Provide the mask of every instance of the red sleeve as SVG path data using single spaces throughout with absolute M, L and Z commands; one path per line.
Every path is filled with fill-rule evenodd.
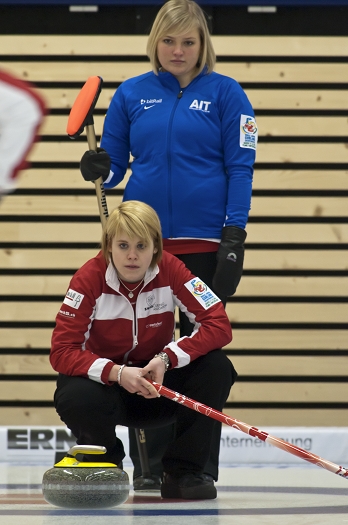
M 102 292 L 105 272 L 99 266 L 97 259 L 92 259 L 81 268 L 74 276 L 71 281 L 62 306 L 56 317 L 56 325 L 52 334 L 50 358 L 51 365 L 56 371 L 67 375 L 87 377 L 98 382 L 109 384 L 108 377 L 114 362 L 109 359 L 102 358 L 85 348 L 93 323 L 96 301 Z
M 179 339 L 175 342 L 170 343 L 165 349 L 170 359 L 172 367 L 181 367 L 186 365 L 191 361 L 213 350 L 221 348 L 229 343 L 232 339 L 232 332 L 229 320 L 222 303 L 218 297 L 200 279 L 196 277 L 187 269 L 183 263 L 176 258 L 166 254 L 165 258 L 169 257 L 173 259 L 169 263 L 165 261 L 171 273 L 170 278 L 175 299 L 178 306 L 190 319 L 193 323 L 194 329 L 190 337 L 184 337 Z

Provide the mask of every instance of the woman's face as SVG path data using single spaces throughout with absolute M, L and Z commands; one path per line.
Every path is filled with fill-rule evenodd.
M 117 236 L 114 237 L 111 243 L 111 254 L 114 265 L 121 280 L 132 283 L 139 281 L 143 278 L 153 259 L 153 254 L 157 252 L 152 240 L 147 245 L 138 237 L 131 238 L 121 231 Z
M 197 74 L 197 62 L 198 64 L 201 48 L 201 43 L 198 29 L 192 29 L 189 33 L 178 35 L 164 35 L 159 41 L 157 45 L 157 54 L 159 62 L 164 70 L 174 75 L 178 80 L 181 87 L 186 87 Z

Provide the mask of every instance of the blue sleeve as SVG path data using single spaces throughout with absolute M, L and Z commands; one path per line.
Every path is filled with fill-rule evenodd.
M 104 184 L 105 188 L 111 188 L 117 185 L 123 179 L 127 169 L 129 161 L 130 149 L 129 141 L 130 125 L 126 109 L 124 93 L 121 85 L 117 90 L 112 99 L 105 118 L 101 142 L 100 146 L 106 150 L 111 159 L 111 170 L 109 178 Z
M 225 167 L 228 181 L 228 189 L 226 209 L 226 226 L 236 226 L 245 230 L 248 219 L 251 201 L 253 173 L 253 166 L 255 162 L 257 139 L 257 129 L 253 109 L 244 91 L 237 82 L 232 81 L 221 100 L 221 111 L 222 135 Z

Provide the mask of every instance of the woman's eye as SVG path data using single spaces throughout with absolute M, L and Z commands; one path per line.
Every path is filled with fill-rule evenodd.
M 119 245 L 120 249 L 125 249 L 129 246 L 125 243 L 120 243 Z
M 186 40 L 185 45 L 190 46 L 191 46 L 195 43 L 192 41 L 187 41 Z
M 172 41 L 169 39 L 165 39 L 162 41 L 166 44 L 170 44 Z
M 141 250 L 145 249 L 145 245 L 141 243 L 140 242 L 137 246 L 137 248 Z

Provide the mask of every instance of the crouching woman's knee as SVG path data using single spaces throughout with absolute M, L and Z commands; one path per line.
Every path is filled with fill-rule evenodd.
M 75 376 L 68 376 L 60 374 L 57 381 L 57 388 L 54 395 L 54 402 L 56 410 L 60 417 L 65 421 L 71 418 L 76 418 L 88 416 L 93 418 L 93 413 L 100 413 L 100 411 L 109 409 L 109 389 L 103 385 L 86 378 Z

